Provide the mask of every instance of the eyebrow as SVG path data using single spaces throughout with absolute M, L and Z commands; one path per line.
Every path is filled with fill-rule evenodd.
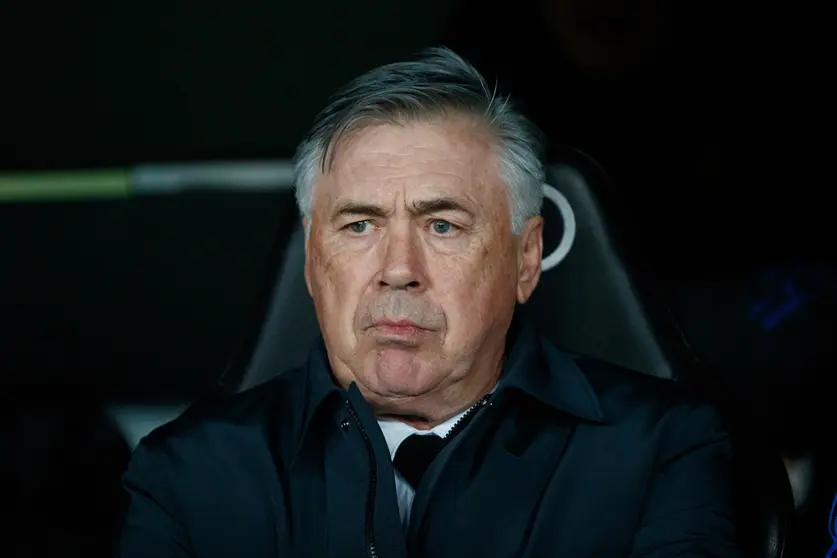
M 411 213 L 414 215 L 424 215 L 431 213 L 445 211 L 452 211 L 464 213 L 473 218 L 475 213 L 459 201 L 453 198 L 442 197 L 426 200 L 419 200 L 413 203 Z
M 475 216 L 473 211 L 456 199 L 447 197 L 414 201 L 409 211 L 414 217 L 436 212 L 449 211 L 462 212 L 472 218 Z M 333 213 L 332 220 L 336 220 L 343 216 L 362 216 L 385 217 L 390 213 L 381 207 L 373 204 L 363 203 L 351 201 L 347 201 L 340 204 Z

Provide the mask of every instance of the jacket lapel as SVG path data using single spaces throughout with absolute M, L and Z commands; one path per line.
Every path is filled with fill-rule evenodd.
M 579 419 L 538 404 L 521 405 L 520 399 L 509 395 L 487 410 L 472 431 L 444 451 L 428 472 L 416 496 L 407 541 L 411 556 L 433 556 L 437 558 L 462 555 L 457 551 L 467 547 L 469 555 L 502 556 L 517 556 L 524 545 L 528 528 L 538 511 L 541 498 L 559 466 Z
M 503 373 L 491 403 L 478 414 L 470 425 L 438 456 L 425 475 L 414 502 L 407 537 L 407 545 L 411 556 L 459 556 L 465 548 L 468 555 L 517 556 L 525 545 L 528 529 L 539 509 L 541 500 L 560 465 L 577 425 L 586 422 L 602 422 L 604 418 L 594 390 L 576 364 L 537 336 L 527 324 L 516 319 L 510 332 L 510 344 Z

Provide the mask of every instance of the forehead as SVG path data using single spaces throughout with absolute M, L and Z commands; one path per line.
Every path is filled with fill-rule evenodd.
M 503 192 L 494 149 L 490 134 L 476 124 L 465 121 L 444 121 L 436 122 L 411 122 L 403 124 L 383 124 L 367 126 L 341 139 L 335 150 L 331 172 L 321 178 L 322 187 L 314 194 L 324 202 L 333 202 L 348 197 L 369 199 L 390 197 L 401 194 L 407 198 L 429 195 L 460 195 L 480 204 L 490 203 L 497 194 Z

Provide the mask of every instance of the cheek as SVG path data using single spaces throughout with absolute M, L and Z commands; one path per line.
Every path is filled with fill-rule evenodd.
M 480 255 L 480 261 L 478 267 L 481 273 L 479 280 L 486 291 L 492 291 L 494 296 L 501 296 L 508 289 L 513 288 L 516 283 L 517 271 L 516 255 L 512 244 L 496 243 L 481 248 Z
M 323 303 L 321 307 L 322 311 L 329 313 L 350 314 L 354 311 L 368 281 L 367 267 L 363 261 L 344 252 L 328 257 L 321 257 L 313 261 L 312 272 L 312 279 L 314 284 L 315 298 L 319 298 Z
M 478 248 L 475 257 L 448 260 L 443 269 L 438 270 L 436 291 L 439 295 L 439 301 L 452 323 L 459 322 L 467 324 L 484 323 L 490 321 L 494 311 L 505 307 L 508 301 L 515 299 L 516 275 L 514 262 L 509 259 L 507 249 L 487 246 Z

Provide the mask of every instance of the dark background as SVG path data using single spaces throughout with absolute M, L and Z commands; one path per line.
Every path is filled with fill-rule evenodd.
M 415 4 L 375 0 L 299 2 L 248 0 L 233 3 L 195 0 L 141 2 L 90 0 L 72 3 L 35 0 L 5 5 L 0 34 L 10 43 L 4 50 L 4 90 L 12 95 L 3 105 L 3 166 L 8 168 L 89 167 L 145 162 L 239 158 L 276 158 L 289 157 L 314 116 L 337 86 L 354 75 L 381 63 L 401 58 L 437 40 L 450 2 L 437 0 Z

